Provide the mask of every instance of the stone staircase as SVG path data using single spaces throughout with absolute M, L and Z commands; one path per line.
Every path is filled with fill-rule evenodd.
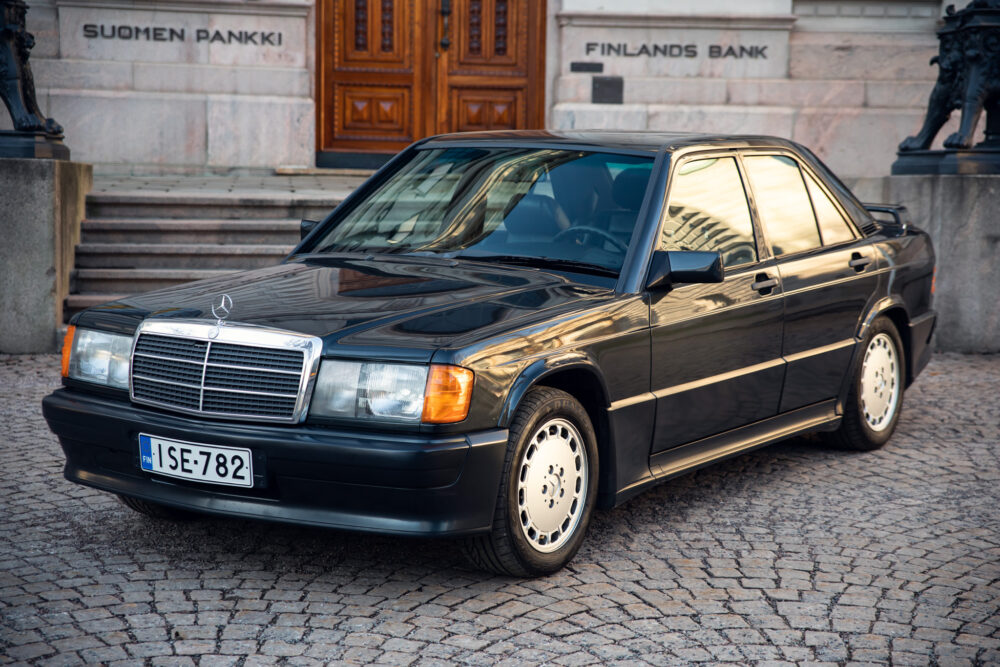
M 286 183 L 289 179 L 244 183 L 231 179 L 213 187 L 203 187 L 204 179 L 186 183 L 174 176 L 167 184 L 148 178 L 139 182 L 119 181 L 95 185 L 95 191 L 87 199 L 87 215 L 82 225 L 71 287 L 64 309 L 66 320 L 79 310 L 131 295 L 242 270 L 271 266 L 281 261 L 298 242 L 301 218 L 321 219 L 364 179 L 356 177 L 338 179 L 327 187 L 300 188 Z

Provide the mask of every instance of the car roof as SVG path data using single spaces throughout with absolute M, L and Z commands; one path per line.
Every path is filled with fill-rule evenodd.
M 707 134 L 695 133 L 602 130 L 503 130 L 499 131 L 469 132 L 438 135 L 427 139 L 423 146 L 434 146 L 462 144 L 533 145 L 553 147 L 589 148 L 649 152 L 654 153 L 663 150 L 672 151 L 690 147 L 737 148 L 785 148 L 798 151 L 802 148 L 791 141 L 771 136 Z

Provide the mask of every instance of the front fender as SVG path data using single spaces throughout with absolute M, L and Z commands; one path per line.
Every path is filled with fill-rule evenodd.
M 565 370 L 582 370 L 593 375 L 600 385 L 605 401 L 608 393 L 605 381 L 595 362 L 582 352 L 571 352 L 536 360 L 523 370 L 514 382 L 507 394 L 497 422 L 503 428 L 508 428 L 515 412 L 522 399 L 530 389 L 546 377 Z

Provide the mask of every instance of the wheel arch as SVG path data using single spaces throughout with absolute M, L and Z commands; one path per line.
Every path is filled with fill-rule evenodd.
M 908 387 L 914 381 L 912 345 L 909 312 L 903 299 L 897 296 L 889 296 L 878 301 L 869 311 L 860 325 L 857 337 L 859 342 L 855 362 L 860 352 L 860 344 L 864 339 L 872 323 L 879 317 L 884 316 L 892 321 L 897 330 L 903 345 L 903 352 L 905 360 L 905 387 Z M 852 364 L 852 376 L 854 369 Z
M 537 386 L 546 386 L 564 391 L 572 396 L 582 404 L 590 419 L 597 439 L 598 459 L 598 498 L 614 495 L 614 461 L 612 435 L 608 413 L 609 401 L 607 388 L 602 374 L 595 364 L 583 357 L 561 360 L 539 360 L 524 370 L 514 383 L 503 405 L 498 426 L 508 428 L 515 412 L 523 399 L 531 389 Z

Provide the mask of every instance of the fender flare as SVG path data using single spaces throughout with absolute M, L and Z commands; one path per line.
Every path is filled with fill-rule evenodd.
M 845 376 L 839 395 L 838 410 L 842 415 L 850 388 L 862 358 L 862 351 L 861 347 L 870 327 L 875 319 L 892 309 L 901 308 L 909 321 L 909 312 L 903 299 L 898 295 L 893 294 L 883 297 L 874 303 L 861 320 L 856 333 L 856 342 L 849 366 L 849 371 Z M 909 331 L 898 331 L 906 346 L 906 341 L 904 337 L 908 335 Z M 908 366 L 904 371 L 904 384 L 909 373 Z M 911 361 L 907 359 L 907 366 Z
M 498 428 L 508 428 L 515 411 L 523 398 L 531 388 L 540 383 L 544 378 L 559 372 L 569 370 L 582 370 L 588 372 L 596 377 L 604 398 L 605 408 L 607 407 L 608 394 L 606 382 L 595 362 L 583 353 L 571 353 L 536 360 L 523 370 L 513 383 L 505 398 L 498 420 Z
M 870 308 L 868 312 L 860 322 L 856 336 L 859 342 L 863 339 L 872 323 L 875 319 L 889 310 L 895 308 L 901 308 L 906 314 L 907 320 L 910 319 L 909 311 L 904 300 L 899 295 L 893 294 L 881 298 Z M 900 331 L 900 336 L 904 335 L 904 332 Z

